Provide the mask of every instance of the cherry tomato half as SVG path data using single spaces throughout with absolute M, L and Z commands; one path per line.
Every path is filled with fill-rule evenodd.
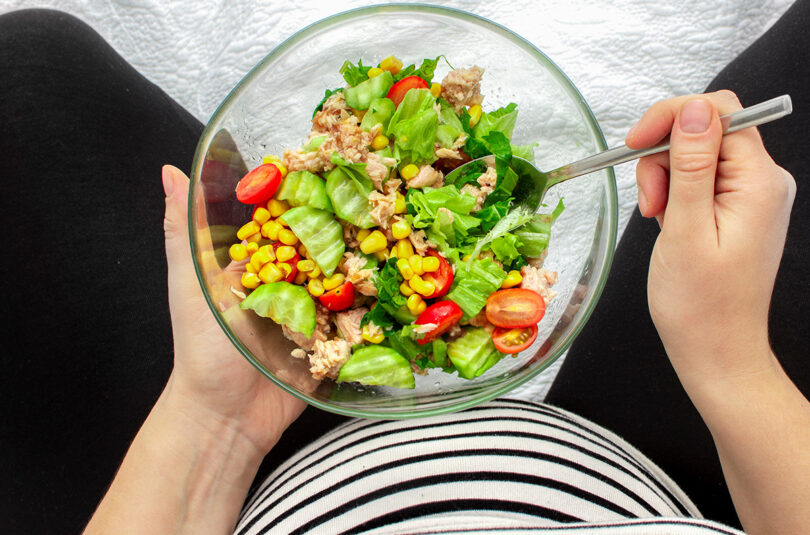
M 354 301 L 354 288 L 352 282 L 346 282 L 341 285 L 329 291 L 318 297 L 321 304 L 326 308 L 332 311 L 341 311 L 346 309 L 352 305 Z
M 399 81 L 392 86 L 387 95 L 387 98 L 393 101 L 396 106 L 398 106 L 404 98 L 407 92 L 412 89 L 426 89 L 429 87 L 426 81 L 417 76 L 409 76 Z
M 535 340 L 538 334 L 537 324 L 532 326 L 523 328 L 496 328 L 492 334 L 492 339 L 497 350 L 503 353 L 514 354 L 524 350 L 530 346 Z
M 429 343 L 447 331 L 461 320 L 463 313 L 459 306 L 454 301 L 444 300 L 433 304 L 427 308 L 419 315 L 415 321 L 416 325 L 435 324 L 435 328 L 429 332 L 422 338 L 416 341 L 422 346 Z
M 434 299 L 443 296 L 449 292 L 454 278 L 453 270 L 448 261 L 435 250 L 429 248 L 427 255 L 438 258 L 440 263 L 438 271 L 432 272 L 426 272 L 422 275 L 422 279 L 432 283 L 436 289 L 431 295 L 425 297 L 425 299 Z
M 289 260 L 284 263 L 290 264 L 291 270 L 289 275 L 283 279 L 286 282 L 292 282 L 295 278 L 298 272 L 297 264 L 300 259 L 300 255 L 296 252 L 295 256 Z M 279 247 L 285 245 L 280 242 L 275 242 L 271 245 L 273 245 L 274 253 Z
M 538 323 L 545 314 L 545 303 L 542 297 L 537 292 L 522 288 L 512 288 L 497 291 L 489 296 L 486 305 L 486 317 L 489 322 L 498 327 L 511 328 L 529 327 Z
M 248 172 L 238 183 L 236 189 L 236 196 L 239 201 L 246 204 L 255 204 L 263 202 L 272 197 L 276 192 L 281 184 L 282 178 L 280 171 L 274 164 L 263 164 Z

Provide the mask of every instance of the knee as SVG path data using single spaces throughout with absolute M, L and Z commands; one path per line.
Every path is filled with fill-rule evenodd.
M 4 67 L 16 65 L 19 58 L 42 58 L 48 56 L 67 59 L 83 52 L 82 48 L 91 43 L 96 43 L 102 39 L 90 26 L 68 13 L 47 9 L 25 9 L 0 15 L 0 56 Z

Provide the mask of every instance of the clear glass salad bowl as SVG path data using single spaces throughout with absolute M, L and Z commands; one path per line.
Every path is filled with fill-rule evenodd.
M 294 345 L 283 337 L 279 325 L 239 308 L 239 273 L 228 268 L 228 246 L 236 241 L 236 229 L 250 218 L 250 207 L 237 202 L 233 188 L 244 173 L 260 164 L 263 156 L 299 146 L 306 140 L 313 111 L 327 89 L 345 85 L 338 71 L 346 59 L 371 63 L 393 54 L 409 64 L 442 54 L 456 67 L 480 66 L 485 69 L 482 85 L 485 111 L 516 102 L 520 112 L 512 141 L 516 144 L 536 142 L 535 159 L 539 169 L 550 169 L 607 148 L 601 130 L 583 97 L 563 72 L 535 46 L 507 29 L 481 17 L 447 8 L 409 4 L 368 7 L 338 14 L 302 29 L 273 50 L 233 89 L 213 115 L 200 140 L 194 160 L 189 204 L 190 236 L 196 272 L 209 305 L 221 327 L 241 353 L 268 378 L 292 394 L 319 408 L 351 416 L 385 418 L 408 418 L 460 410 L 497 397 L 535 377 L 566 351 L 589 317 L 602 291 L 612 258 L 617 232 L 617 190 L 612 169 L 562 184 L 550 191 L 541 210 L 549 212 L 562 197 L 566 209 L 554 225 L 545 268 L 558 271 L 557 296 L 549 305 L 535 344 L 515 358 L 505 358 L 477 379 L 467 380 L 435 369 L 425 376 L 416 375 L 416 389 L 410 390 L 315 381 L 310 377 L 308 361 L 290 357 Z M 441 61 L 434 78 L 439 81 L 450 68 Z

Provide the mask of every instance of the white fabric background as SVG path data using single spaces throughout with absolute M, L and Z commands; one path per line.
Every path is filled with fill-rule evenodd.
M 621 143 L 627 130 L 652 101 L 702 90 L 718 71 L 766 30 L 789 6 L 793 0 L 555 0 L 536 1 L 526 0 L 447 0 L 432 3 L 468 10 L 506 26 L 534 43 L 565 71 L 593 109 L 610 146 Z M 186 0 L 0 0 L 0 13 L 27 7 L 52 7 L 76 15 L 97 30 L 126 60 L 204 122 L 239 79 L 276 45 L 303 26 L 340 11 L 373 3 L 354 0 L 341 2 L 320 0 L 277 1 L 223 0 L 212 1 Z M 619 187 L 620 229 L 624 227 L 636 203 L 634 165 L 626 163 L 615 170 Z M 542 400 L 561 361 L 543 374 L 510 395 L 525 399 Z

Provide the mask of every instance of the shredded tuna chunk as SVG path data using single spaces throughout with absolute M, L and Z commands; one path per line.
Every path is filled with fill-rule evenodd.
M 390 218 L 394 215 L 396 200 L 396 192 L 394 191 L 385 195 L 377 191 L 373 191 L 369 195 L 368 199 L 372 207 L 370 214 L 373 221 L 382 229 L 386 229 L 390 227 Z
M 384 183 L 383 188 L 383 192 L 387 194 L 393 193 L 397 193 L 402 183 L 400 179 L 391 178 Z
M 312 120 L 313 125 L 312 132 L 327 132 L 339 123 L 351 116 L 342 91 L 330 96 L 324 103 L 321 111 L 317 112 Z
M 432 244 L 427 240 L 426 235 L 424 230 L 421 229 L 417 230 L 413 230 L 408 237 L 411 242 L 413 246 L 415 251 L 420 255 L 424 255 Z
M 360 324 L 363 316 L 369 311 L 364 307 L 336 313 L 335 318 L 335 323 L 341 335 L 351 346 L 362 342 L 362 336 Z
M 365 268 L 367 261 L 364 257 L 356 256 L 350 252 L 343 254 L 346 258 L 341 269 L 346 276 L 346 280 L 352 283 L 357 291 L 363 295 L 370 296 L 377 296 L 377 290 L 374 284 L 375 275 L 373 270 Z
M 483 193 L 481 189 L 468 183 L 463 186 L 460 190 L 460 194 L 468 194 L 476 199 L 476 203 L 472 210 L 474 212 L 480 211 L 482 209 L 487 195 Z
M 478 177 L 477 182 L 480 186 L 475 186 L 471 184 L 464 184 L 459 192 L 468 194 L 476 198 L 476 204 L 472 211 L 477 211 L 481 210 L 488 195 L 493 192 L 497 181 L 497 173 L 494 166 L 488 166 L 485 172 Z
M 444 148 L 440 147 L 435 149 L 435 155 L 437 159 L 443 159 L 441 158 L 456 160 L 462 160 L 463 157 L 458 149 Z
M 483 73 L 483 69 L 477 66 L 469 68 L 456 69 L 447 74 L 444 78 L 441 83 L 442 88 L 441 95 L 448 103 L 452 105 L 457 113 L 465 106 L 469 106 L 480 104 L 483 100 L 480 90 L 480 84 Z
M 324 159 L 320 151 L 304 152 L 300 149 L 293 150 L 285 149 L 282 159 L 282 162 L 289 172 L 298 171 L 308 171 L 312 173 L 321 173 L 335 167 L 328 158 Z
M 344 159 L 354 163 L 363 162 L 367 159 L 369 152 L 368 148 L 371 144 L 372 140 L 371 133 L 361 129 L 356 118 L 352 116 L 347 119 L 338 123 L 330 130 L 329 134 L 319 148 L 318 152 L 321 158 L 326 161 L 331 161 L 332 154 L 336 152 Z
M 558 276 L 557 272 L 552 271 L 541 268 L 537 268 L 527 265 L 521 268 L 521 274 L 523 278 L 520 287 L 532 290 L 541 295 L 547 305 L 558 293 L 550 288 L 550 287 L 556 283 Z
M 548 249 L 544 249 L 539 257 L 531 258 L 526 259 L 529 266 L 536 268 L 542 268 L 544 261 L 548 254 Z
M 327 337 L 325 333 L 317 328 L 309 339 L 304 335 L 290 329 L 285 325 L 281 325 L 283 334 L 301 348 L 307 351 L 311 351 L 317 341 L 325 341 Z
M 351 353 L 351 344 L 345 340 L 339 339 L 324 341 L 319 340 L 314 343 L 314 351 L 309 357 L 311 367 L 310 371 L 313 377 L 318 380 L 322 380 L 326 377 L 336 378 L 341 367 L 348 359 Z
M 359 248 L 360 243 L 357 239 L 357 234 L 360 228 L 342 220 L 339 221 L 343 229 L 343 235 L 344 241 L 347 247 L 352 248 Z
M 435 170 L 431 165 L 426 164 L 419 167 L 419 173 L 407 183 L 408 188 L 421 188 L 429 186 L 438 188 L 443 186 L 443 176 L 441 172 Z
M 366 172 L 369 177 L 378 191 L 384 191 L 383 182 L 385 182 L 390 173 L 390 169 L 396 166 L 397 162 L 394 158 L 382 157 L 378 154 L 372 152 L 367 154 L 366 163 Z

